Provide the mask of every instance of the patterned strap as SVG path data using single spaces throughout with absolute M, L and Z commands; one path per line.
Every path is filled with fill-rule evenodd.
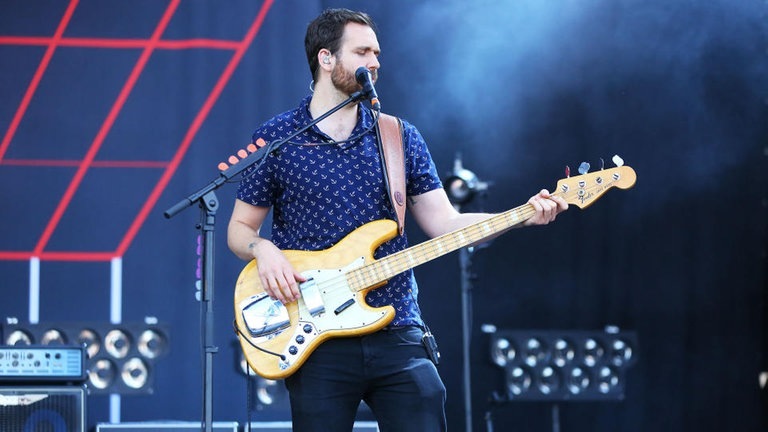
M 406 203 L 405 198 L 405 171 L 404 150 L 402 124 L 399 118 L 381 113 L 378 121 L 379 143 L 384 167 L 386 172 L 385 181 L 388 191 L 391 203 L 396 213 L 400 235 L 404 234 L 405 214 Z

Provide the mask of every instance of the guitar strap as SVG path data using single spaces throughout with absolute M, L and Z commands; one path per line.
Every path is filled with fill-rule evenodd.
M 404 144 L 402 123 L 399 118 L 381 113 L 376 126 L 379 148 L 384 176 L 384 181 L 391 203 L 396 215 L 400 235 L 404 234 L 405 212 L 406 206 Z

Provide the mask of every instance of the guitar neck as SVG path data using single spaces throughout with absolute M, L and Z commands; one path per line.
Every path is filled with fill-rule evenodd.
M 350 285 L 359 291 L 380 283 L 398 274 L 422 264 L 506 230 L 532 217 L 535 211 L 531 204 L 524 204 L 463 228 L 434 238 L 396 253 L 392 254 L 349 272 L 348 277 Z
M 398 274 L 446 254 L 485 239 L 512 227 L 532 217 L 535 213 L 534 207 L 527 203 L 461 229 L 443 235 L 385 257 L 351 271 L 347 275 L 349 286 L 358 291 L 363 290 L 387 280 Z M 636 180 L 636 173 L 631 167 L 623 165 L 622 159 L 616 156 L 612 159 L 618 166 L 559 180 L 554 195 L 560 196 L 565 202 L 583 209 L 589 206 L 608 190 L 614 187 L 625 189 L 632 187 Z

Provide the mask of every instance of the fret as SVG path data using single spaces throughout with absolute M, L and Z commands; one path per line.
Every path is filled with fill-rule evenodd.
M 389 264 L 389 261 L 387 260 L 380 260 L 381 267 L 383 268 L 383 273 L 386 274 L 392 274 L 392 270 Z

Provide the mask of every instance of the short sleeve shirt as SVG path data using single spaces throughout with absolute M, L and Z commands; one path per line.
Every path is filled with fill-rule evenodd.
M 293 138 L 266 157 L 261 165 L 247 169 L 237 191 L 238 199 L 255 206 L 272 207 L 272 242 L 282 250 L 320 251 L 329 248 L 363 224 L 380 219 L 396 219 L 384 182 L 372 111 L 360 103 L 358 107 L 358 121 L 351 135 L 352 141 L 338 144 L 315 126 Z M 390 326 L 423 325 L 417 301 L 419 290 L 411 269 L 391 278 L 387 284 L 369 292 L 365 300 L 374 308 L 392 304 L 397 312 Z M 414 126 L 403 120 L 405 153 L 406 195 L 414 196 L 442 187 L 436 168 L 422 136 Z M 259 127 L 253 135 L 254 142 L 260 137 L 270 145 L 290 135 L 310 122 L 309 103 L 312 96 L 307 96 L 296 109 L 277 115 Z M 373 254 L 376 259 L 409 247 L 404 233 L 382 244 Z

